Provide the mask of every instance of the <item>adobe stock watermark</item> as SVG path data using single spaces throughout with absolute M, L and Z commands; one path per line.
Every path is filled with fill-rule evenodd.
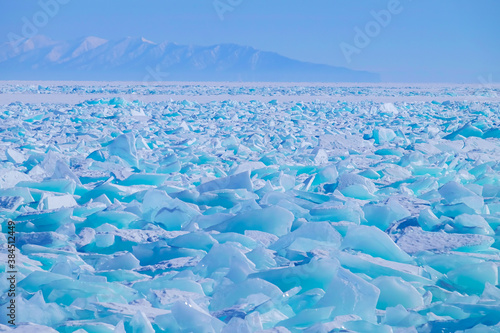
M 214 0 L 213 3 L 214 8 L 218 15 L 220 20 L 223 21 L 225 13 L 230 12 L 232 12 L 235 8 L 243 3 L 243 0 Z
M 360 54 L 362 50 L 369 46 L 373 39 L 380 35 L 383 29 L 387 27 L 392 21 L 393 17 L 402 13 L 403 7 L 400 0 L 389 0 L 386 8 L 378 11 L 373 10 L 369 12 L 373 19 L 369 21 L 364 25 L 363 29 L 357 26 L 353 27 L 355 33 L 352 44 L 345 42 L 340 43 L 339 46 L 348 64 L 351 63 L 353 54 Z
M 493 78 L 493 74 L 490 73 L 486 79 L 483 75 L 478 76 L 478 79 L 481 85 L 481 90 L 485 91 L 489 96 L 490 97 L 498 97 L 498 84 L 495 88 L 494 85 Z
M 41 8 L 33 14 L 31 18 L 24 16 L 21 19 L 23 24 L 21 28 L 21 34 L 19 34 L 12 32 L 7 33 L 8 40 L 13 43 L 13 46 L 16 51 L 23 40 L 31 38 L 38 35 L 39 31 L 49 23 L 51 19 L 55 17 L 59 13 L 61 6 L 67 4 L 72 0 L 39 0 L 38 4 Z
M 145 75 L 143 79 L 143 84 L 147 84 L 151 82 L 160 82 L 167 81 L 168 76 L 169 78 L 169 73 L 167 72 L 162 72 L 161 67 L 158 63 L 153 69 L 151 66 L 147 66 L 145 69 L 148 74 Z

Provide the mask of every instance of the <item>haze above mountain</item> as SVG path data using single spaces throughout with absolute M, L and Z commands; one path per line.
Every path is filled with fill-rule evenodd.
M 162 81 L 258 81 L 281 82 L 285 81 L 300 82 L 379 82 L 381 77 L 375 73 L 353 70 L 345 68 L 299 61 L 271 52 L 260 51 L 251 47 L 232 44 L 220 44 L 209 46 L 181 45 L 171 42 L 155 43 L 143 38 L 128 37 L 120 40 L 107 40 L 96 37 L 87 37 L 71 41 L 56 41 L 42 35 L 20 41 L 0 44 L 0 80 L 85 80 Z

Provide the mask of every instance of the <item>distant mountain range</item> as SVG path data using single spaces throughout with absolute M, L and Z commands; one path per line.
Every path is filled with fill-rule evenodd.
M 10 42 L 0 45 L 0 80 L 83 80 L 162 81 L 233 81 L 296 82 L 380 82 L 379 74 L 369 72 L 352 70 L 345 68 L 299 61 L 271 52 L 260 51 L 250 47 L 231 44 L 221 44 L 209 46 L 180 45 L 172 42 L 155 43 L 142 38 L 129 37 L 119 40 L 107 40 L 96 37 L 87 37 L 72 41 L 56 41 L 41 35 L 16 43 Z

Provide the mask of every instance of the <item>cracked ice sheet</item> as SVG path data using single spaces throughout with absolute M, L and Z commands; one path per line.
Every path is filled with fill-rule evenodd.
M 500 294 L 498 286 L 500 211 L 500 133 L 499 106 L 494 87 L 425 85 L 415 86 L 380 85 L 256 84 L 159 84 L 152 88 L 126 83 L 102 87 L 102 83 L 18 84 L 2 83 L 0 97 L 24 101 L 3 106 L 0 125 L 2 244 L 7 243 L 6 221 L 15 219 L 19 248 L 18 302 L 34 313 L 28 321 L 58 330 L 145 331 L 171 332 L 202 331 L 325 331 L 342 327 L 355 331 L 400 331 L 415 326 L 417 331 L 483 329 L 485 325 L 495 327 Z M 2 245 L 0 267 L 4 268 L 9 251 Z M 331 303 L 332 291 L 346 300 Z M 32 96 L 41 96 L 45 102 L 31 100 Z M 31 330 L 35 326 L 20 326 L 19 330 Z M 134 86 L 137 94 L 126 94 Z M 97 95 L 97 86 L 106 92 Z M 5 278 L 0 286 L 6 292 Z

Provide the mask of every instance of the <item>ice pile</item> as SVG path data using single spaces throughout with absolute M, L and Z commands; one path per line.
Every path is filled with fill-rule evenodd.
M 397 103 L 352 102 L 271 103 L 222 101 L 199 104 L 191 101 L 145 103 L 113 98 L 88 101 L 74 105 L 14 103 L 0 107 L 1 131 L 0 210 L 3 230 L 1 270 L 5 273 L 7 220 L 16 220 L 18 255 L 17 332 L 451 332 L 500 332 L 499 264 L 500 260 L 500 103 L 453 102 Z M 5 312 L 7 281 L 2 272 L 0 304 Z M 0 323 L 7 324 L 3 313 Z

